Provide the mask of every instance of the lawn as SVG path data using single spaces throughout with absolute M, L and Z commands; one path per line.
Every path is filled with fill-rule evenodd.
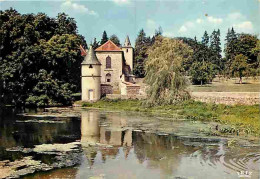
M 225 79 L 221 79 L 215 78 L 212 83 L 213 84 L 199 85 L 191 85 L 189 86 L 189 90 L 193 92 L 260 92 L 260 77 L 255 78 L 249 77 L 251 78 L 244 78 L 243 80 L 243 84 L 240 84 L 238 83 L 239 79 L 237 78 Z

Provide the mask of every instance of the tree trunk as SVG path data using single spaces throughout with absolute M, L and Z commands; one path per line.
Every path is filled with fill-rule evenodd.
M 240 77 L 239 83 L 242 84 L 242 77 Z
M 202 85 L 202 79 L 201 81 L 201 87 Z

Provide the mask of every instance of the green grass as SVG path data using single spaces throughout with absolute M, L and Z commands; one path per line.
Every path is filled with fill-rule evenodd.
M 252 78 L 244 78 L 243 83 L 244 84 L 238 84 L 239 79 L 238 78 L 226 79 L 221 79 L 215 78 L 211 84 L 202 85 L 190 85 L 189 87 L 190 91 L 195 92 L 260 92 L 260 78 L 254 78 L 250 77 Z
M 145 107 L 141 101 L 137 100 L 114 100 L 104 99 L 94 103 L 78 102 L 82 107 L 97 108 L 101 108 L 105 109 L 114 110 L 133 111 L 146 112 L 150 114 L 165 117 L 173 117 L 179 115 L 186 118 L 191 120 L 210 121 L 218 122 L 221 125 L 218 131 L 220 133 L 240 135 L 246 135 L 248 134 L 258 136 L 260 135 L 260 111 L 258 105 L 254 105 L 250 106 L 242 105 L 231 106 L 219 104 L 208 104 L 200 102 L 191 101 L 187 101 L 183 102 L 173 105 L 157 106 L 151 107 Z

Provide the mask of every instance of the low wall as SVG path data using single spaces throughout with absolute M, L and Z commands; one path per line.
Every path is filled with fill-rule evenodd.
M 126 86 L 127 94 L 128 95 L 138 95 L 140 92 L 140 86 L 134 85 L 136 86 Z
M 259 104 L 260 102 L 260 93 L 258 92 L 192 92 L 191 95 L 193 100 L 198 101 L 209 103 L 223 104 L 230 105 L 240 104 L 245 105 L 250 105 Z
M 147 97 L 144 95 L 128 95 L 114 94 L 108 94 L 105 96 L 109 99 L 140 99 L 138 100 L 142 99 L 144 99 Z
M 260 104 L 260 92 L 191 92 L 191 96 L 195 101 L 199 101 L 209 103 L 223 104 L 230 105 L 234 105 L 238 104 L 245 105 L 249 105 Z M 107 94 L 106 97 L 110 99 L 144 99 L 146 98 L 146 94 L 138 93 L 139 89 L 140 91 L 140 87 L 141 86 L 137 85 L 134 87 L 127 86 L 126 88 L 127 94 Z
M 122 81 L 120 85 L 121 91 L 121 95 L 127 95 L 131 96 L 136 95 L 140 95 L 140 85 L 135 84 L 128 82 L 123 81 L 123 83 Z
M 107 94 L 112 94 L 113 92 L 113 87 L 109 84 L 101 84 L 101 95 L 103 96 Z

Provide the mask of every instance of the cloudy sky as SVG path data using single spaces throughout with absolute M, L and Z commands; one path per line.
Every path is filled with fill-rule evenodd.
M 153 35 L 156 28 L 161 26 L 163 30 L 163 35 L 171 37 L 180 37 L 178 36 L 192 37 L 196 36 L 200 41 L 203 33 L 206 29 L 210 34 L 215 29 L 220 29 L 221 33 L 222 44 L 224 44 L 224 39 L 228 28 L 233 26 L 237 32 L 253 33 L 259 36 L 260 32 L 260 0 L 148 0 L 137 0 L 133 1 L 127 0 L 88 0 L 76 1 L 72 0 L 58 1 L 52 1 L 48 0 L 42 1 L 17 1 L 0 0 L 0 9 L 3 10 L 13 7 L 21 13 L 34 13 L 43 12 L 52 17 L 56 17 L 59 12 L 64 12 L 68 14 L 76 20 L 80 34 L 84 35 L 88 43 L 96 36 L 99 41 L 103 31 L 106 30 L 109 36 L 115 34 L 119 37 L 122 43 L 128 33 L 133 44 L 139 30 L 143 28 L 147 35 Z

